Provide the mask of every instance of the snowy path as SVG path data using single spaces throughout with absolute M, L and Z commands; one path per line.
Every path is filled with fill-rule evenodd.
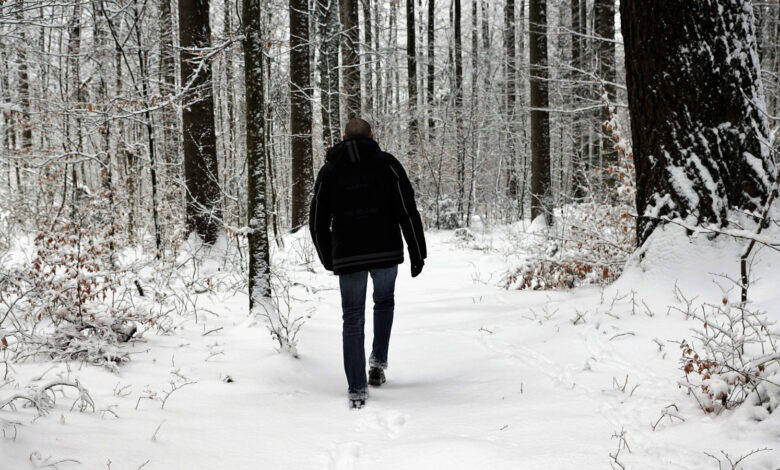
M 316 308 L 301 334 L 298 360 L 276 354 L 264 329 L 247 317 L 245 296 L 204 297 L 201 306 L 218 312 L 220 316 L 202 315 L 197 325 L 187 320 L 177 336 L 151 337 L 134 345 L 135 359 L 117 375 L 90 367 L 72 371 L 93 393 L 99 413 L 70 412 L 68 399 L 63 399 L 54 412 L 31 423 L 31 411 L 22 409 L 15 415 L 22 423 L 15 440 L 0 439 L 0 470 L 35 468 L 29 457 L 34 450 L 50 460 L 75 459 L 81 463 L 63 462 L 57 468 L 118 469 L 148 469 L 607 469 L 619 442 L 610 436 L 624 428 L 632 453 L 622 450 L 619 459 L 643 469 L 710 468 L 700 448 L 688 448 L 680 441 L 691 440 L 688 428 L 663 423 L 657 433 L 650 430 L 662 407 L 676 401 L 682 411 L 694 415 L 700 437 L 713 440 L 709 451 L 727 447 L 720 427 L 709 426 L 675 386 L 677 353 L 674 344 L 662 351 L 653 339 L 679 339 L 687 327 L 681 320 L 658 321 L 643 314 L 631 315 L 629 304 L 609 305 L 614 292 L 585 287 L 569 293 L 505 291 L 495 285 L 505 262 L 499 255 L 456 247 L 448 233 L 432 235 L 430 257 L 420 278 L 410 279 L 407 263 L 401 266 L 396 295 L 396 318 L 391 343 L 387 384 L 372 391 L 366 408 L 348 411 L 341 358 L 339 298 L 336 278 L 322 273 L 312 276 L 304 268 L 293 275 L 319 290 L 302 307 Z M 169 390 L 177 375 L 195 382 L 174 392 L 161 410 L 160 401 L 141 398 Z M 24 373 L 32 377 L 46 368 L 27 365 Z M 737 450 L 741 451 L 757 444 L 748 437 Z M 584 312 L 585 323 L 571 324 L 578 312 Z M 370 345 L 371 320 L 368 314 L 366 344 Z M 201 333 L 222 327 L 206 337 Z

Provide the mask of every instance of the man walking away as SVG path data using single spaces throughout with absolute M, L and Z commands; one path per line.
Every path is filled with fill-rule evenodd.
M 394 290 L 398 264 L 404 261 L 401 232 L 406 241 L 411 262 L 411 277 L 416 277 L 422 270 L 427 253 L 422 224 L 414 199 L 414 192 L 403 167 L 395 157 L 383 151 L 374 140 L 369 122 L 355 117 L 347 123 L 343 141 L 330 149 L 315 183 L 309 218 L 310 232 L 323 267 L 339 276 L 343 315 L 343 356 L 348 385 L 349 404 L 353 408 L 362 408 L 367 397 L 367 383 L 379 387 L 384 381 L 394 309 Z M 373 345 L 369 361 L 370 368 L 367 382 L 364 343 L 365 304 L 367 281 L 369 273 L 373 281 L 374 321 Z

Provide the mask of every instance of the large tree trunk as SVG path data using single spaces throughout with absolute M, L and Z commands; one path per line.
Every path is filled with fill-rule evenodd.
M 632 140 L 637 177 L 638 243 L 643 244 L 663 218 L 694 218 L 700 223 L 707 222 L 725 225 L 729 208 L 756 210 L 766 199 L 774 177 L 774 167 L 767 148 L 761 143 L 767 138 L 767 124 L 761 109 L 764 99 L 760 81 L 752 10 L 748 0 L 678 0 L 659 5 L 639 0 L 622 0 L 620 9 L 626 56 L 628 98 L 632 119 Z
M 210 46 L 209 0 L 179 0 L 179 30 L 181 50 L 181 82 L 183 86 L 190 85 L 189 104 L 185 105 L 182 114 L 184 149 L 184 166 L 186 193 L 186 206 L 187 220 L 190 230 L 200 235 L 207 244 L 213 244 L 219 235 L 221 224 L 220 194 L 216 145 L 211 65 L 208 60 L 202 58 L 200 49 Z
M 323 131 L 323 141 L 325 148 L 336 144 L 340 139 L 339 86 L 339 32 L 340 28 L 338 0 L 317 0 L 320 35 L 320 50 L 318 67 L 320 75 L 321 112 Z
M 248 184 L 247 189 L 248 217 L 249 281 L 249 301 L 250 311 L 261 302 L 271 296 L 269 246 L 267 228 L 266 185 L 266 173 L 265 154 L 266 150 L 265 129 L 265 106 L 263 64 L 264 45 L 261 33 L 261 0 L 244 0 L 243 9 L 244 37 L 243 43 L 245 67 L 246 107 L 246 135 Z
M 549 113 L 547 109 L 549 104 L 548 89 L 547 48 L 547 9 L 546 0 L 530 0 L 529 7 L 529 38 L 530 72 L 531 138 L 532 169 L 531 180 L 531 216 L 534 220 L 540 215 L 544 215 L 548 223 L 551 222 L 552 206 L 550 163 L 550 144 Z
M 358 0 L 341 0 L 341 18 L 343 30 L 341 43 L 344 90 L 346 95 L 346 118 L 350 119 L 361 115 L 361 79 L 359 49 L 360 45 L 360 40 L 358 14 Z
M 309 196 L 313 185 L 313 167 L 311 137 L 312 127 L 312 110 L 310 98 L 309 25 L 308 0 L 290 0 L 289 7 L 290 39 L 290 72 L 291 84 L 290 99 L 291 115 L 290 119 L 292 160 L 291 165 L 292 192 L 291 217 L 291 226 L 293 233 L 306 223 Z

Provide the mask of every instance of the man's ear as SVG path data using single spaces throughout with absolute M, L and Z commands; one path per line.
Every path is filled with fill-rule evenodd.
M 370 133 L 369 137 L 373 140 L 374 138 L 374 134 L 372 133 Z
M 346 140 L 346 135 L 342 135 L 342 140 Z

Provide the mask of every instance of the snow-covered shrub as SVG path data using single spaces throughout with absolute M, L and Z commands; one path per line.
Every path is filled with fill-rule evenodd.
M 319 260 L 313 243 L 308 235 L 308 232 L 302 229 L 303 236 L 299 235 L 295 236 L 290 242 L 290 247 L 289 251 L 291 259 L 295 261 L 299 265 L 307 267 L 308 270 L 313 270 L 313 266 L 318 264 Z
M 570 259 L 562 262 L 549 259 L 544 259 L 525 263 L 522 267 L 507 276 L 506 283 L 507 288 L 540 290 L 553 289 L 572 288 L 584 283 L 599 283 L 598 273 L 594 271 L 593 266 L 575 259 Z M 608 271 L 603 271 L 602 280 L 612 280 L 608 275 Z
M 12 342 L 17 356 L 26 357 L 42 354 L 55 359 L 70 360 L 84 360 L 113 367 L 127 359 L 127 354 L 118 351 L 117 342 L 132 335 L 132 324 L 136 312 L 131 303 L 116 301 L 116 293 L 121 287 L 121 273 L 115 261 L 119 248 L 116 235 L 121 229 L 120 224 L 114 220 L 107 193 L 93 194 L 84 187 L 78 189 L 79 207 L 66 214 L 58 212 L 49 219 L 38 221 L 39 228 L 33 237 L 34 251 L 28 262 L 10 267 L 0 274 L 0 330 L 5 331 L 0 339 L 6 345 Z
M 462 227 L 463 225 L 458 215 L 457 204 L 453 199 L 445 198 L 429 206 L 425 212 L 426 222 L 430 226 L 445 230 L 450 230 Z
M 297 346 L 299 333 L 306 320 L 311 317 L 309 312 L 304 315 L 294 311 L 294 299 L 291 294 L 292 282 L 285 276 L 275 274 L 272 278 L 271 290 L 272 294 L 270 299 L 260 301 L 254 312 L 265 320 L 266 326 L 273 340 L 278 344 L 279 352 L 285 353 L 298 358 Z
M 528 289 L 548 289 L 569 288 L 588 283 L 609 284 L 619 277 L 630 255 L 636 247 L 636 225 L 634 220 L 636 185 L 635 170 L 630 143 L 623 136 L 614 111 L 605 126 L 611 133 L 618 156 L 616 164 L 605 169 L 593 168 L 593 176 L 603 175 L 604 180 L 611 183 L 604 186 L 608 191 L 589 183 L 586 188 L 586 197 L 584 201 L 567 204 L 554 214 L 554 226 L 542 231 L 536 229 L 532 235 L 537 239 L 536 247 L 530 249 L 533 254 L 523 265 L 506 275 L 505 288 Z
M 62 388 L 69 387 L 76 389 L 78 397 L 73 403 L 72 407 L 84 412 L 88 410 L 95 411 L 95 404 L 89 393 L 78 380 L 71 381 L 67 380 L 57 379 L 40 386 L 29 384 L 24 392 L 18 391 L 5 398 L 0 399 L 0 411 L 7 408 L 15 411 L 17 403 L 21 404 L 26 407 L 31 407 L 35 409 L 39 416 L 47 414 L 56 405 L 57 391 L 63 396 Z
M 476 239 L 475 235 L 467 228 L 460 228 L 455 230 L 454 235 L 454 239 L 464 242 L 470 242 Z
M 703 304 L 700 310 L 690 311 L 691 317 L 700 323 L 691 342 L 683 340 L 680 345 L 682 355 L 681 368 L 685 375 L 685 385 L 704 411 L 708 413 L 720 411 L 738 406 L 747 401 L 755 405 L 764 407 L 770 413 L 774 411 L 780 402 L 780 334 L 773 330 L 774 325 L 764 313 L 753 311 L 740 304 L 731 305 L 725 296 L 720 304 Z

